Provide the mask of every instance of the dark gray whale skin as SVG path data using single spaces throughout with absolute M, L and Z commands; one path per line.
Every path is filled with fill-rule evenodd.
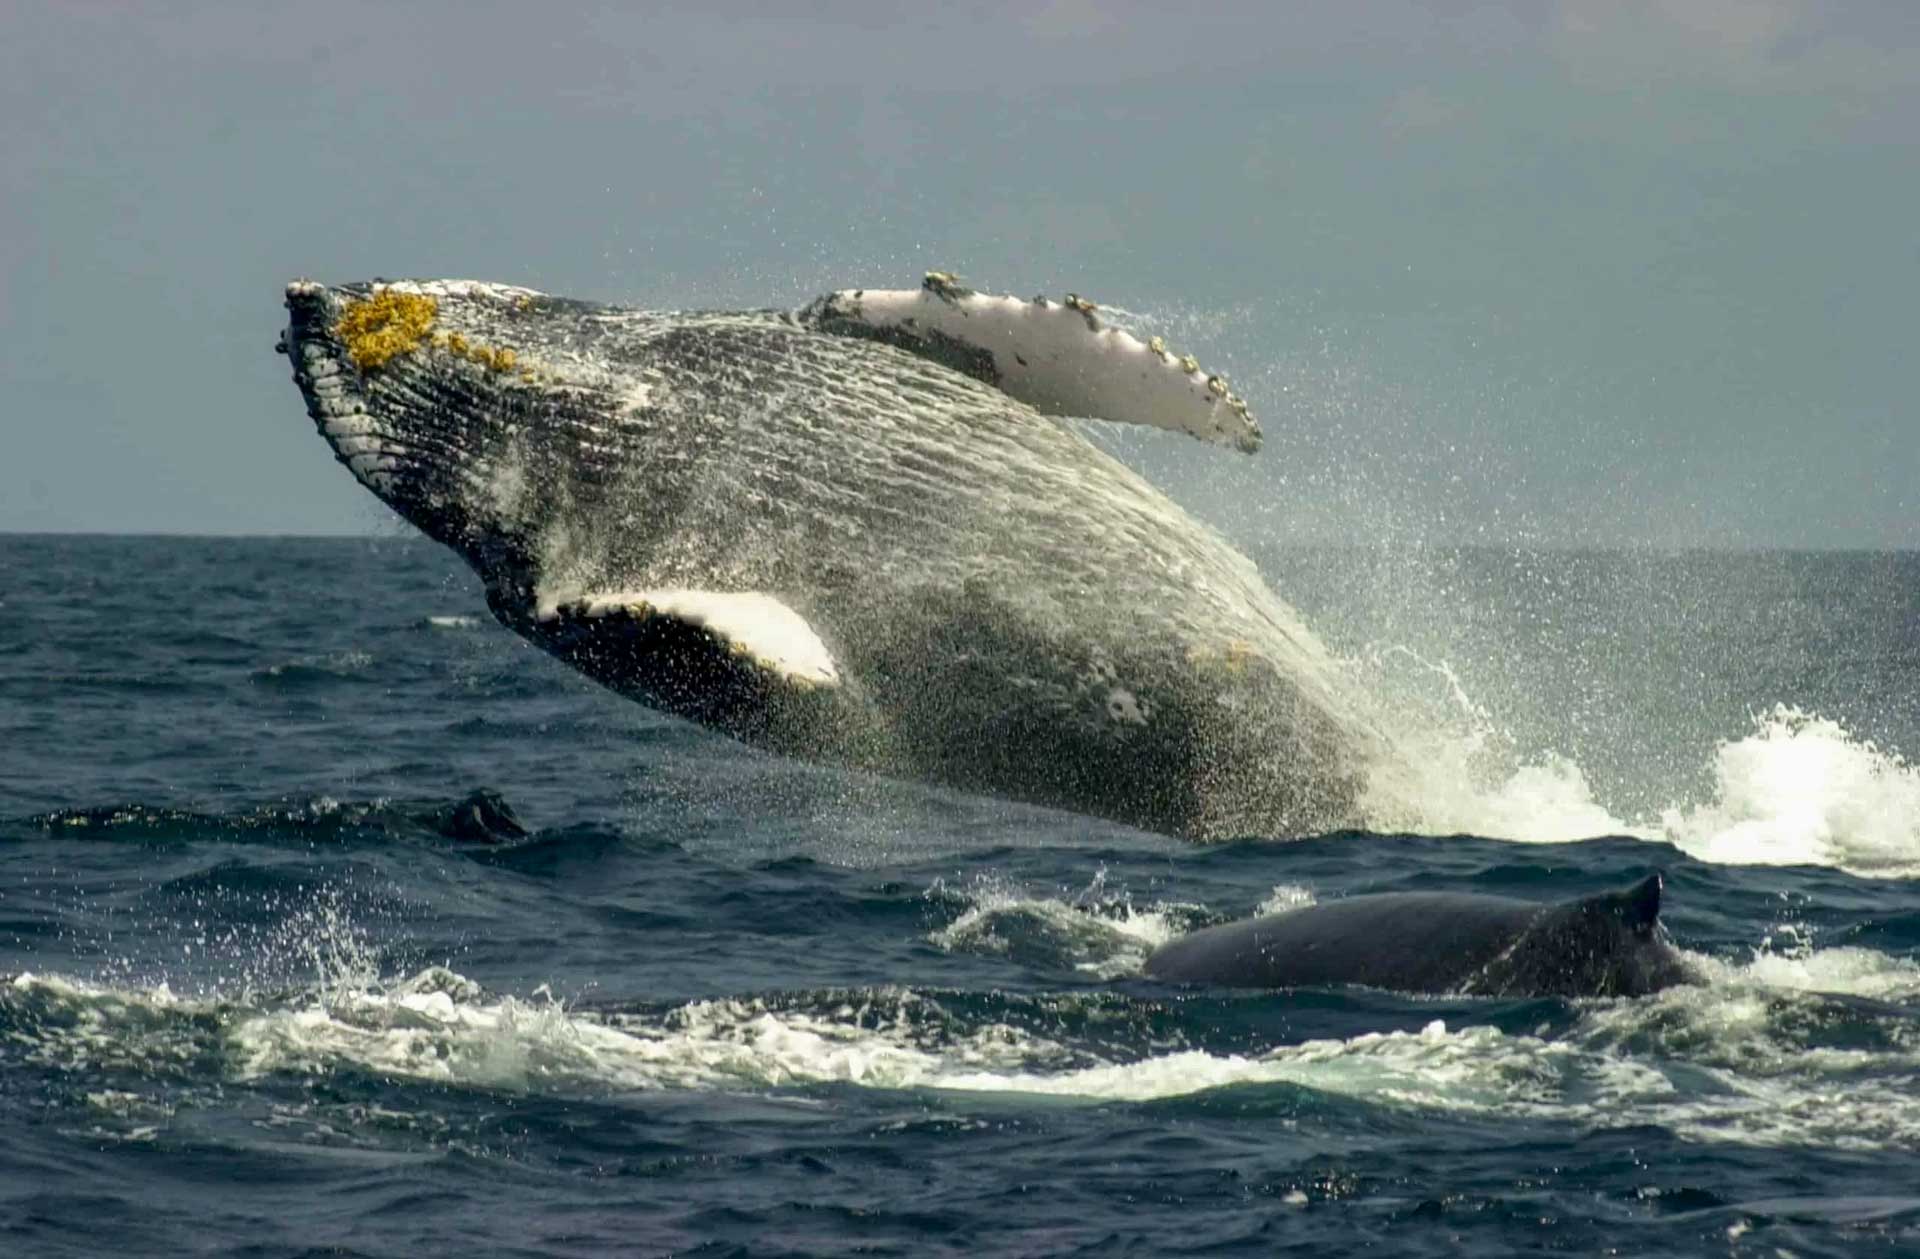
M 1625 890 L 1553 905 L 1483 894 L 1432 892 L 1364 895 L 1197 931 L 1158 949 L 1144 964 L 1147 975 L 1170 982 L 1250 988 L 1278 988 L 1358 985 L 1409 992 L 1499 996 L 1640 996 L 1695 979 L 1681 957 L 1668 943 L 1658 919 L 1663 880 L 1656 874 Z

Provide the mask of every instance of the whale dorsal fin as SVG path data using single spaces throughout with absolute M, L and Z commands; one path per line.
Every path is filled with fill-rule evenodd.
M 977 377 L 1046 415 L 1091 417 L 1168 429 L 1251 453 L 1261 442 L 1260 427 L 1222 378 L 1205 374 L 1193 358 L 1173 355 L 1157 337 L 1145 343 L 1124 330 L 1103 325 L 1094 304 L 1071 295 L 1061 302 L 988 295 L 969 290 L 947 273 L 932 272 L 917 290 L 844 289 L 816 300 L 799 313 L 799 319 L 825 332 L 883 341 Z
M 1662 876 L 1656 872 L 1628 889 L 1591 898 L 1581 903 L 1582 907 L 1610 914 L 1632 929 L 1642 932 L 1650 931 L 1657 923 L 1661 905 L 1663 885 Z
M 666 588 L 547 596 L 538 600 L 534 618 L 537 623 L 587 625 L 595 623 L 623 624 L 636 631 L 662 631 L 677 635 L 689 633 L 709 639 L 729 656 L 804 687 L 838 685 L 841 676 L 833 656 L 807 620 L 775 596 L 764 593 Z

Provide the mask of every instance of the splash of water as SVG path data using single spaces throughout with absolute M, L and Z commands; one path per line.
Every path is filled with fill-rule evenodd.
M 1724 864 L 1826 865 L 1869 877 L 1908 878 L 1920 872 L 1920 767 L 1852 732 L 1838 721 L 1784 703 L 1754 717 L 1750 734 L 1718 742 L 1710 757 L 1711 794 L 1705 800 L 1677 801 L 1649 816 L 1619 818 L 1599 800 L 1580 765 L 1551 751 L 1524 762 L 1486 708 L 1475 702 L 1451 667 L 1396 646 L 1366 662 L 1378 676 L 1381 661 L 1394 656 L 1412 663 L 1442 690 L 1408 738 L 1412 784 L 1388 783 L 1368 821 L 1379 829 L 1403 829 L 1432 834 L 1466 833 L 1519 842 L 1563 842 L 1599 836 L 1622 836 L 1665 841 L 1697 859 Z
M 1687 852 L 1704 860 L 1766 864 L 1824 864 L 1863 874 L 1904 878 L 1920 872 L 1920 767 L 1851 734 L 1841 723 L 1782 704 L 1757 720 L 1753 735 L 1720 743 L 1713 756 L 1714 792 L 1708 802 L 1664 810 L 1660 820 L 1661 831 Z
M 1183 905 L 1136 906 L 1129 897 L 1107 889 L 1105 871 L 1100 871 L 1078 893 L 1037 895 L 1003 878 L 981 877 L 959 891 L 938 883 L 929 895 L 959 898 L 967 907 L 950 923 L 929 935 L 930 943 L 950 951 L 1013 956 L 1071 966 L 1101 979 L 1135 973 L 1151 951 L 1181 934 L 1200 907 Z

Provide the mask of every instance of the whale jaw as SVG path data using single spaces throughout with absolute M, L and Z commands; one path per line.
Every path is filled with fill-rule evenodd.
M 367 489 L 425 534 L 458 550 L 489 584 L 527 585 L 531 566 L 523 511 L 502 511 L 503 451 L 525 449 L 526 428 L 500 400 L 502 379 L 517 357 L 509 348 L 476 345 L 458 330 L 473 318 L 462 313 L 463 304 L 522 300 L 526 290 L 448 282 L 328 285 L 297 279 L 285 289 L 288 322 L 277 349 L 289 357 L 310 418 L 335 455 Z M 516 462 L 513 476 L 525 481 L 525 467 Z
M 276 348 L 293 362 L 293 377 L 306 403 L 308 414 L 335 454 L 362 484 L 384 500 L 393 503 L 410 455 L 409 446 L 395 426 L 384 424 L 371 409 L 362 377 L 336 330 L 348 294 L 310 281 L 296 280 L 286 287 L 287 325 Z

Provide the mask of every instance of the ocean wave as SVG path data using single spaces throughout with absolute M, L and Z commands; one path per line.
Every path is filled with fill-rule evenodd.
M 1089 1048 L 1087 1030 L 1149 1019 L 1144 1003 L 1122 998 L 1074 1025 L 1032 997 L 1024 1019 L 947 1008 L 940 997 L 901 988 L 700 1000 L 657 1010 L 576 1010 L 541 988 L 527 997 L 493 994 L 450 969 L 434 966 L 388 984 L 358 976 L 263 1004 L 180 997 L 166 988 L 110 988 L 56 975 L 20 974 L 0 987 L 0 1019 L 14 1048 L 40 1064 L 133 1069 L 151 1083 L 214 1067 L 228 1084 L 348 1073 L 436 1086 L 560 1096 L 667 1090 L 761 1091 L 845 1086 L 963 1096 L 1023 1095 L 1094 1104 L 1165 1104 L 1233 1090 L 1243 1100 L 1278 1089 L 1280 1106 L 1306 1115 L 1333 1102 L 1399 1113 L 1539 1121 L 1590 1128 L 1657 1124 L 1693 1141 L 1860 1150 L 1903 1149 L 1920 1140 L 1920 1100 L 1907 1085 L 1920 1065 L 1920 1021 L 1911 1010 L 1811 991 L 1761 961 L 1721 982 L 1632 1001 L 1581 1002 L 1568 1029 L 1548 1036 L 1434 1019 L 1416 1029 L 1309 1040 L 1243 1054 L 1176 1045 Z M 1879 991 L 1913 995 L 1913 967 L 1851 954 L 1808 962 L 1813 969 Z M 114 1108 L 147 1123 L 161 1103 L 144 1093 Z
M 97 841 L 172 842 L 235 841 L 302 843 L 429 834 L 444 838 L 498 844 L 521 840 L 531 836 L 510 803 L 498 792 L 484 787 L 452 800 L 386 800 L 343 802 L 326 795 L 221 814 L 164 806 L 133 803 L 63 809 L 21 819 L 18 825 L 44 832 Z

